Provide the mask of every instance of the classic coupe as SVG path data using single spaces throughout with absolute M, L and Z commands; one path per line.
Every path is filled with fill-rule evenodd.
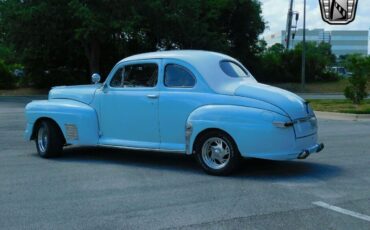
M 85 146 L 99 146 L 129 149 L 167 152 L 194 155 L 206 173 L 217 175 L 225 175 L 235 170 L 243 158 L 257 158 L 275 160 L 305 159 L 312 153 L 320 152 L 325 146 L 318 142 L 318 134 L 317 120 L 309 103 L 293 93 L 274 87 L 258 83 L 249 71 L 237 60 L 229 56 L 215 52 L 183 50 L 155 52 L 135 55 L 124 59 L 117 63 L 103 83 L 99 83 L 101 77 L 94 73 L 92 77 L 93 84 L 80 86 L 63 86 L 51 88 L 47 100 L 34 101 L 28 104 L 25 109 L 27 124 L 25 135 L 26 140 L 35 140 L 38 154 L 45 158 L 56 156 L 62 152 L 64 146 L 72 145 Z

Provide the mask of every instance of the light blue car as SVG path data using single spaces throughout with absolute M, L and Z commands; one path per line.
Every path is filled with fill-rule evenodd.
M 95 84 L 80 86 L 67 86 L 55 87 L 50 91 L 48 100 L 34 101 L 26 106 L 27 127 L 24 135 L 27 140 L 35 140 L 39 156 L 47 158 L 60 154 L 66 145 L 115 147 L 126 149 L 156 151 L 195 155 L 203 169 L 208 173 L 216 175 L 225 175 L 236 169 L 242 158 L 256 158 L 278 160 L 304 159 L 312 153 L 321 151 L 325 145 L 318 143 L 317 122 L 315 115 L 309 104 L 295 94 L 281 89 L 258 83 L 242 64 L 229 56 L 213 52 L 201 51 L 163 51 L 136 55 L 124 59 L 116 64 L 104 83 L 100 85 L 100 77 L 97 73 L 91 77 Z

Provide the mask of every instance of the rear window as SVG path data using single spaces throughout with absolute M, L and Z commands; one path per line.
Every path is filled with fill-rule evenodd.
M 237 64 L 231 61 L 221 61 L 220 64 L 220 66 L 224 73 L 231 77 L 236 78 L 243 78 L 248 77 L 248 73 L 241 67 Z

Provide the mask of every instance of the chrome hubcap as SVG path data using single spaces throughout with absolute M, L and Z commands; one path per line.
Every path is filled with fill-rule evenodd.
M 47 130 L 46 130 L 45 126 L 41 126 L 38 131 L 37 140 L 38 145 L 39 149 L 41 152 L 45 152 L 48 144 Z
M 223 139 L 216 137 L 214 137 L 209 139 L 203 144 L 202 151 L 202 157 L 205 164 L 209 167 L 213 169 L 220 169 L 226 166 L 228 163 L 230 159 L 230 151 L 231 149 L 227 142 L 226 143 Z

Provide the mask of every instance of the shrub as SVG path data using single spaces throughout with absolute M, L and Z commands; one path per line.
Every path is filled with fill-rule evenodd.
M 346 87 L 344 93 L 346 98 L 350 99 L 354 104 L 360 104 L 363 100 L 365 98 L 368 96 L 367 91 L 367 77 L 362 75 L 354 75 L 353 77 L 349 78 L 349 81 L 350 85 Z
M 346 97 L 351 100 L 355 104 L 360 104 L 363 99 L 367 97 L 367 83 L 368 77 L 370 73 L 370 58 L 368 57 L 357 54 L 348 55 L 344 61 L 347 68 L 353 72 L 353 76 L 349 80 L 350 85 L 346 87 L 344 93 Z

